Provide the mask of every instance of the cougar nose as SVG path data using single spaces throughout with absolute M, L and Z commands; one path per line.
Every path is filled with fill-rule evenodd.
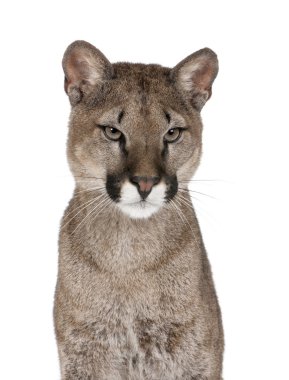
M 152 177 L 140 176 L 133 176 L 131 179 L 131 181 L 137 185 L 138 191 L 144 201 L 150 193 L 152 189 L 152 187 L 160 181 L 160 178 L 156 176 Z

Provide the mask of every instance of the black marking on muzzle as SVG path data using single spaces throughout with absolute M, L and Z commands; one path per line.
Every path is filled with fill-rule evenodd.
M 178 191 L 178 183 L 176 174 L 171 176 L 165 176 L 165 180 L 167 187 L 165 198 L 166 202 L 168 202 L 174 198 Z
M 113 174 L 108 174 L 107 176 L 106 185 L 106 189 L 109 196 L 113 201 L 118 202 L 119 202 L 120 198 L 121 182 L 122 176 Z

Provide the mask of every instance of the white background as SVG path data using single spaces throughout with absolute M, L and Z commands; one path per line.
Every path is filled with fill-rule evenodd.
M 195 203 L 212 266 L 223 315 L 226 340 L 224 367 L 224 380 L 256 380 L 289 379 L 288 360 L 289 356 L 288 263 L 289 248 L 288 239 L 288 139 L 288 73 L 289 69 L 288 40 L 288 14 L 285 1 L 116 1 L 26 1 L 2 2 L 0 13 L 0 54 L 1 138 L 0 142 L 1 184 L 1 239 L 0 276 L 1 284 L 0 313 L 1 379 L 45 380 L 59 379 L 58 361 L 52 321 L 53 296 L 57 269 L 57 244 L 59 220 L 72 192 L 73 182 L 66 163 L 65 150 L 69 104 L 63 90 L 62 55 L 67 45 L 76 39 L 84 39 L 96 45 L 112 62 L 124 60 L 173 66 L 192 52 L 206 46 L 216 51 L 220 62 L 220 71 L 213 90 L 213 96 L 202 111 L 205 126 L 203 160 L 196 178 L 215 181 L 197 182 L 192 189 L 214 196 L 217 200 L 198 194 Z

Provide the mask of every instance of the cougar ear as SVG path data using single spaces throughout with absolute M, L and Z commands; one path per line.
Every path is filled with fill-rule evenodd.
M 64 88 L 69 97 L 70 101 L 73 106 L 80 102 L 85 95 L 90 93 L 96 84 L 109 79 L 113 76 L 113 68 L 111 64 L 101 52 L 92 45 L 85 41 L 76 41 L 69 45 L 64 54 L 62 63 L 65 76 L 65 81 Z
M 218 61 L 217 56 L 210 48 L 204 48 L 194 53 L 186 58 L 173 68 L 172 73 L 173 80 L 176 82 L 178 88 L 189 97 L 191 103 L 199 112 L 210 97 L 212 93 L 212 84 L 218 73 Z

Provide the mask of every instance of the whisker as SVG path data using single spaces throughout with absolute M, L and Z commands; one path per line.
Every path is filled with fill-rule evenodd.
M 180 218 L 185 225 L 186 223 L 186 222 L 183 217 L 181 212 L 179 211 L 181 211 L 177 206 L 173 200 L 171 200 L 171 203 L 177 212 Z
M 97 184 L 97 180 L 79 180 L 75 182 L 78 184 L 85 184 L 83 185 L 88 184 Z
M 196 207 L 194 207 L 195 206 L 195 202 L 194 205 L 193 204 L 189 204 L 186 198 L 185 198 L 180 194 L 178 194 L 179 200 L 182 203 L 186 206 L 193 210 L 198 215 L 200 215 L 205 218 L 210 225 L 213 226 L 217 223 L 216 222 L 212 217 L 211 215 L 207 213 L 207 212 L 204 208 L 199 205 Z M 198 200 L 197 201 L 202 203 L 198 198 L 194 197 L 193 198 L 194 200 Z
M 93 187 L 93 188 L 82 190 L 76 192 L 73 194 L 78 194 L 83 192 L 87 192 L 97 190 L 103 190 L 106 188 L 104 187 Z
M 194 208 L 190 197 L 189 201 L 185 196 L 181 195 L 183 194 L 178 193 L 176 199 L 182 200 L 182 203 L 190 209 L 192 209 L 194 212 Z
M 182 221 L 185 221 L 185 224 L 187 224 L 191 231 L 195 242 L 197 245 L 199 249 L 201 249 L 200 245 L 197 239 L 194 231 L 188 221 L 184 214 L 178 206 L 177 208 L 177 206 L 173 200 L 171 200 L 174 205 L 176 210 Z M 180 204 L 178 200 L 175 197 L 176 202 L 179 204 Z
M 99 180 L 106 181 L 106 179 L 102 177 L 90 177 L 78 176 L 74 176 L 70 174 L 71 175 L 57 175 L 56 178 L 61 179 L 59 178 L 64 178 L 64 179 L 68 178 L 72 180 L 74 179 L 75 180 L 78 182 L 83 181 L 87 181 L 91 180 L 92 181 Z
M 186 205 L 187 205 L 191 208 L 193 209 L 193 206 L 191 200 L 189 200 L 182 195 L 183 194 L 181 194 L 176 195 L 186 203 Z
M 219 179 L 191 179 L 189 180 L 178 180 L 179 183 L 186 182 L 227 182 L 227 181 Z
M 94 203 L 100 198 L 104 196 L 103 194 L 102 194 L 97 197 L 84 203 L 79 206 L 78 206 L 64 217 L 65 220 L 69 215 L 70 215 L 76 211 L 76 210 L 80 208 L 80 210 L 68 221 L 60 228 L 62 229 L 66 226 L 81 212 L 86 208 L 90 206 Z
M 92 211 L 89 212 L 78 225 L 72 232 L 71 234 L 74 234 L 77 229 L 82 225 L 83 225 L 84 221 L 87 220 L 87 219 L 96 209 L 100 207 L 100 205 L 104 203 L 104 202 L 108 200 L 107 199 L 105 195 L 103 195 L 104 197 L 104 199 L 93 208 Z
M 196 201 L 202 204 L 202 205 L 204 204 L 202 200 L 198 199 L 195 195 L 190 194 L 190 196 L 194 202 L 194 206 L 192 203 L 191 207 L 194 207 L 195 205 L 195 201 Z M 179 197 L 181 197 L 181 194 L 178 194 Z
M 106 180 L 102 177 L 98 177 L 88 176 L 74 176 L 74 178 L 87 179 L 99 179 Z
M 91 216 L 90 223 L 90 227 L 92 223 L 101 212 L 106 208 L 110 206 L 113 202 L 113 200 L 108 197 L 107 198 L 107 203 L 106 201 L 102 208 L 98 210 L 99 211 L 95 213 L 97 214 Z
M 212 199 L 218 200 L 217 199 L 217 198 L 211 195 L 198 191 L 190 189 L 182 188 L 179 187 L 178 189 L 184 192 L 189 192 L 196 193 L 202 195 L 203 195 Z
M 66 215 L 65 215 L 64 219 L 67 218 L 67 217 L 78 209 L 83 207 L 84 206 L 89 204 L 100 198 L 100 197 L 104 195 L 102 194 L 101 194 L 96 197 L 94 197 L 94 198 L 84 202 L 85 203 L 82 203 L 78 206 L 74 207 L 74 209 Z
M 202 250 L 202 249 L 197 238 L 195 233 L 191 226 L 186 217 L 180 208 L 175 205 L 178 208 L 176 208 L 182 215 L 191 231 L 195 242 L 200 250 Z M 179 200 L 175 198 L 175 200 L 180 206 L 181 204 Z M 172 201 L 174 204 L 173 200 Z

